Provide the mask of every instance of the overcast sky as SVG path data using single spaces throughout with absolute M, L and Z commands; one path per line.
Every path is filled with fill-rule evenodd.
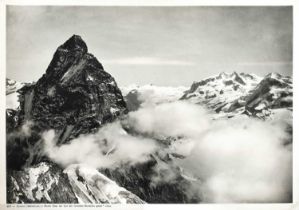
M 7 77 L 20 81 L 35 81 L 41 77 L 50 62 L 57 47 L 74 34 L 80 35 L 87 44 L 90 52 L 95 55 L 107 71 L 113 75 L 119 85 L 138 84 L 151 84 L 172 86 L 181 85 L 190 86 L 192 82 L 224 71 L 229 72 L 251 72 L 262 76 L 270 72 L 277 72 L 286 75 L 292 75 L 292 7 L 97 7 L 19 6 L 8 6 L 7 11 Z

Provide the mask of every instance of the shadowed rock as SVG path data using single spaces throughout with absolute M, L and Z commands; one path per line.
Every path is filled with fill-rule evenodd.
M 23 125 L 30 121 L 29 131 L 32 133 L 24 137 L 17 136 L 22 139 L 20 142 L 23 151 L 13 151 L 15 150 L 8 151 L 8 167 L 19 168 L 23 165 L 14 159 L 15 153 L 20 153 L 34 146 L 36 151 L 42 150 L 40 142 L 42 132 L 50 129 L 54 129 L 58 137 L 57 144 L 63 144 L 82 134 L 94 132 L 105 123 L 111 122 L 121 115 L 127 112 L 126 104 L 120 91 L 113 77 L 105 71 L 102 65 L 92 54 L 88 53 L 88 49 L 86 44 L 79 35 L 74 35 L 57 49 L 45 73 L 36 83 L 28 84 L 19 90 L 20 109 L 15 118 L 18 120 L 14 128 L 19 131 Z M 30 149 L 31 158 L 27 160 L 27 165 L 40 162 L 43 157 Z M 8 135 L 9 141 L 14 142 L 15 135 Z M 14 164 L 18 162 L 18 166 Z

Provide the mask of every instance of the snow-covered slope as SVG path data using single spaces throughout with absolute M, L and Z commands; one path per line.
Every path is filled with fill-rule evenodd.
M 137 110 L 139 107 L 144 106 L 155 105 L 163 103 L 176 101 L 180 99 L 183 95 L 187 88 L 183 86 L 175 87 L 160 86 L 150 85 L 139 86 L 135 85 L 131 85 L 126 87 L 122 87 L 121 90 L 124 96 L 129 110 L 132 111 Z
M 19 89 L 24 86 L 24 83 L 21 83 L 11 79 L 6 78 L 6 95 L 8 95 L 12 93 L 17 91 Z
M 42 162 L 34 166 L 29 167 L 25 169 L 16 171 L 17 170 L 9 170 L 7 176 L 7 195 L 8 203 L 70 203 L 78 203 L 78 200 L 75 195 L 70 184 L 69 183 L 68 178 L 56 164 L 46 162 Z
M 209 108 L 224 116 L 232 116 L 242 113 L 259 117 L 264 117 L 271 114 L 271 109 L 286 108 L 292 108 L 292 78 L 275 73 L 271 73 L 262 78 L 253 74 L 237 73 L 235 72 L 231 74 L 227 73 L 222 73 L 216 76 L 205 79 L 198 82 L 194 82 L 189 90 L 184 95 L 181 99 L 183 100 L 187 100 L 193 103 L 205 105 Z
M 245 97 L 246 105 L 248 109 L 260 110 L 264 108 L 264 107 L 273 109 L 278 108 L 287 108 L 292 107 L 292 101 L 293 91 L 292 78 L 283 76 L 279 74 L 275 73 L 271 73 L 266 76 L 256 87 L 252 92 Z
M 16 91 L 24 86 L 24 83 L 21 83 L 10 79 L 6 79 L 6 108 L 9 109 L 16 109 L 18 108 L 20 104 L 18 98 L 19 93 Z
M 246 95 L 242 96 L 233 102 L 230 106 L 228 110 L 230 112 L 236 112 L 236 110 L 244 110 L 244 114 L 251 115 L 263 118 L 267 117 L 275 113 L 274 109 L 288 109 L 292 111 L 293 97 L 293 91 L 292 78 L 287 76 L 283 76 L 279 74 L 275 73 L 271 73 L 266 75 L 260 83 Z
M 114 204 L 137 203 L 145 203 L 140 198 L 123 188 L 118 186 L 116 183 L 97 171 L 96 169 L 80 165 L 71 165 L 63 171 L 60 167 L 53 163 L 47 162 L 42 162 L 34 166 L 29 167 L 23 170 L 15 171 L 8 171 L 8 197 L 10 203 L 62 203 L 60 202 L 69 203 L 109 203 Z
M 138 204 L 145 203 L 139 197 L 128 191 L 124 188 L 117 185 L 116 183 L 100 173 L 94 168 L 77 164 L 75 165 L 71 165 L 63 171 L 67 174 L 74 192 L 80 203 L 109 203 L 113 204 L 140 203 Z
M 249 93 L 249 92 L 263 79 L 253 74 L 247 74 L 243 73 L 239 74 L 235 72 L 230 74 L 223 72 L 218 75 L 202 80 L 198 82 L 194 82 L 191 87 L 184 95 L 181 99 L 187 100 L 193 103 L 200 104 L 204 104 L 217 112 L 223 111 L 227 111 L 232 103 L 237 99 Z

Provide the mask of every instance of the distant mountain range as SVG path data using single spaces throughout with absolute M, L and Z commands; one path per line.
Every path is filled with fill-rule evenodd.
M 266 117 L 275 109 L 292 109 L 292 99 L 293 93 L 292 78 L 288 76 L 284 76 L 277 73 L 270 73 L 263 78 L 254 74 L 240 73 L 233 72 L 233 73 L 222 72 L 218 75 L 207 78 L 193 83 L 189 89 L 185 87 L 161 87 L 152 85 L 138 86 L 132 86 L 121 88 L 125 94 L 125 99 L 127 103 L 129 110 L 136 110 L 141 106 L 152 104 L 157 104 L 182 100 L 192 103 L 202 105 L 220 115 L 229 117 L 238 114 L 242 114 L 251 115 L 262 118 Z

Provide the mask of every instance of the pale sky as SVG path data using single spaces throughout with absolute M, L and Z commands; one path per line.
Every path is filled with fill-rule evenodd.
M 253 73 L 262 76 L 270 72 L 276 72 L 286 75 L 292 75 L 292 7 L 190 7 L 90 7 L 28 6 L 7 6 L 7 77 L 20 81 L 37 81 L 45 71 L 57 47 L 63 43 L 74 34 L 80 35 L 86 43 L 90 53 L 94 54 L 103 65 L 106 71 L 112 75 L 120 86 L 131 84 L 152 84 L 164 86 L 191 85 L 193 81 L 197 81 L 224 71 L 229 72 L 242 72 Z

